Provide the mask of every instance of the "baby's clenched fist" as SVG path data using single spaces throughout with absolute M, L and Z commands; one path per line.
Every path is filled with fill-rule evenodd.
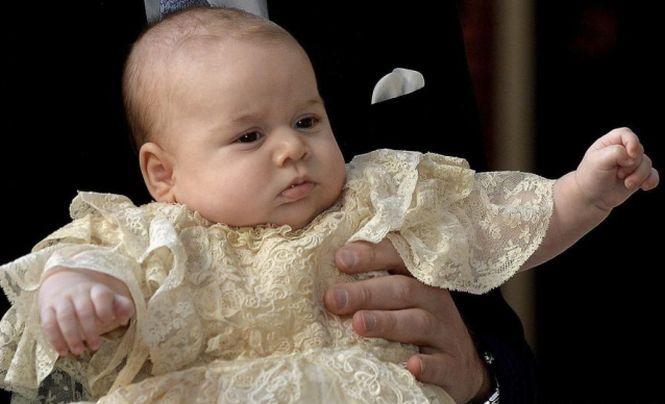
M 644 151 L 643 147 L 637 135 L 628 128 L 617 128 L 598 139 L 587 151 L 575 174 L 576 182 L 580 190 L 592 204 L 604 210 L 610 210 L 624 202 L 629 196 L 639 189 L 647 191 L 656 187 L 659 182 L 659 173 L 652 165 L 652 161 Z
M 43 280 L 39 290 L 38 299 L 42 328 L 47 339 L 61 356 L 70 352 L 78 356 L 85 351 L 85 343 L 91 350 L 97 350 L 101 345 L 100 335 L 127 324 L 134 312 L 134 305 L 128 290 L 122 281 L 108 275 L 94 271 L 82 269 L 57 268 Z

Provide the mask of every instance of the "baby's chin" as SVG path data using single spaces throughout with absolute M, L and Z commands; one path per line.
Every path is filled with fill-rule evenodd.
M 273 219 L 269 224 L 277 226 L 286 225 L 290 226 L 294 230 L 301 229 L 305 227 L 315 219 L 322 212 L 328 208 L 326 207 L 320 207 L 312 211 L 308 212 L 303 209 L 298 209 L 291 212 L 287 215 Z
M 287 225 L 294 230 L 303 228 L 309 225 L 316 217 L 335 204 L 339 197 L 337 194 L 335 198 L 318 198 L 306 199 L 290 203 L 284 204 L 272 209 L 267 215 L 249 215 L 240 213 L 231 215 L 233 220 L 224 220 L 226 217 L 219 217 L 209 218 L 202 214 L 206 219 L 214 223 L 223 223 L 232 227 L 280 226 Z
M 294 230 L 306 227 L 323 209 L 320 210 L 320 211 L 310 215 L 297 215 L 297 214 L 286 216 L 274 217 L 266 220 L 265 216 L 263 219 L 256 218 L 252 219 L 246 218 L 240 221 L 234 220 L 224 220 L 224 218 L 210 217 L 199 213 L 202 217 L 210 222 L 215 223 L 223 224 L 227 226 L 238 228 L 248 227 L 269 226 L 279 227 L 280 226 L 287 225 Z

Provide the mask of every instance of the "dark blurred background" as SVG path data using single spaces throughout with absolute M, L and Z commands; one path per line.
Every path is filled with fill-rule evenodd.
M 662 285 L 665 280 L 662 261 L 665 196 L 663 183 L 650 193 L 639 192 L 623 206 L 616 208 L 609 219 L 567 253 L 545 265 L 536 273 L 538 356 L 540 360 L 543 397 L 548 397 L 550 402 L 590 402 L 606 396 L 606 402 L 665 403 L 662 388 L 664 349 Z M 663 115 L 664 73 L 661 54 L 663 38 L 661 16 L 652 3 L 637 1 L 545 1 L 537 3 L 537 146 L 537 172 L 550 177 L 562 174 L 574 167 L 586 147 L 597 137 L 616 127 L 627 126 L 638 134 L 661 177 L 665 174 Z
M 504 8 L 513 1 L 461 0 L 460 5 L 470 67 L 483 120 L 486 152 L 493 168 L 511 166 L 511 150 L 501 151 L 501 145 L 529 145 L 516 155 L 528 156 L 528 169 L 554 179 L 575 168 L 589 144 L 612 128 L 623 126 L 631 127 L 641 138 L 657 169 L 665 167 L 661 125 L 656 125 L 663 105 L 663 67 L 658 62 L 664 39 L 655 8 L 648 2 L 568 0 L 553 2 L 522 2 L 528 12 L 517 20 L 532 30 L 508 46 L 496 31 L 513 23 Z M 37 4 L 12 4 L 3 9 L 5 75 L 0 168 L 4 185 L 1 209 L 6 213 L 0 262 L 5 263 L 27 253 L 33 245 L 55 229 L 68 222 L 68 205 L 79 189 L 128 194 L 137 204 L 148 201 L 122 118 L 120 79 L 122 64 L 130 44 L 144 25 L 142 1 L 88 1 Z M 664 196 L 663 185 L 657 190 L 635 195 L 627 204 L 616 209 L 605 223 L 560 257 L 533 271 L 530 279 L 511 292 L 518 304 L 539 363 L 541 402 L 551 403 L 629 402 L 636 403 L 665 402 L 660 383 L 664 360 L 661 289 L 665 279 L 659 259 Z M 522 112 L 531 129 L 520 141 L 505 141 L 504 102 L 512 84 L 505 82 L 506 61 L 515 59 L 505 49 L 526 57 L 525 90 L 530 108 Z
M 484 135 L 493 167 L 513 165 L 498 153 L 506 138 L 504 122 L 506 91 L 514 91 L 516 83 L 506 81 L 502 74 L 513 80 L 529 80 L 524 91 L 533 103 L 529 111 L 518 113 L 520 117 L 532 121 L 530 139 L 532 158 L 529 165 L 534 172 L 554 179 L 575 168 L 587 148 L 593 141 L 613 128 L 627 126 L 638 134 L 662 177 L 665 167 L 662 118 L 663 72 L 661 57 L 663 36 L 661 16 L 651 2 L 564 0 L 549 2 L 462 0 L 461 7 L 469 62 L 483 119 Z M 663 403 L 661 365 L 664 361 L 662 320 L 663 314 L 662 287 L 664 279 L 661 260 L 665 193 L 663 184 L 648 193 L 638 192 L 624 205 L 617 208 L 604 223 L 562 255 L 536 269 L 530 280 L 512 291 L 512 300 L 531 302 L 531 306 L 522 309 L 529 339 L 538 359 L 541 401 L 548 403 Z M 534 34 L 528 37 L 513 36 L 507 45 L 500 34 L 516 24 L 523 24 Z M 527 69 L 522 76 L 506 74 L 506 64 L 514 66 L 514 56 L 527 58 L 521 62 Z

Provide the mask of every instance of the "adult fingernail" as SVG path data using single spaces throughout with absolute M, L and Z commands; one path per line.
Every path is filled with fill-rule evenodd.
M 346 290 L 342 289 L 335 289 L 333 292 L 334 301 L 335 307 L 339 310 L 344 309 L 347 304 L 348 300 L 348 293 Z
M 363 316 L 363 322 L 365 330 L 368 331 L 373 330 L 376 324 L 376 319 L 373 313 L 364 313 Z
M 340 257 L 342 262 L 346 268 L 350 269 L 354 267 L 357 262 L 357 256 L 355 252 L 347 250 L 343 250 L 340 254 Z

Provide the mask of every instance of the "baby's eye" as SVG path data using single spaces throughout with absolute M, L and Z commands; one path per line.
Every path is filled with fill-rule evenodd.
M 260 139 L 262 135 L 258 132 L 255 131 L 253 132 L 246 133 L 240 136 L 236 141 L 240 143 L 251 143 L 256 141 Z
M 307 129 L 311 128 L 316 125 L 319 121 L 318 117 L 310 116 L 308 117 L 302 118 L 297 121 L 295 125 L 297 129 Z

